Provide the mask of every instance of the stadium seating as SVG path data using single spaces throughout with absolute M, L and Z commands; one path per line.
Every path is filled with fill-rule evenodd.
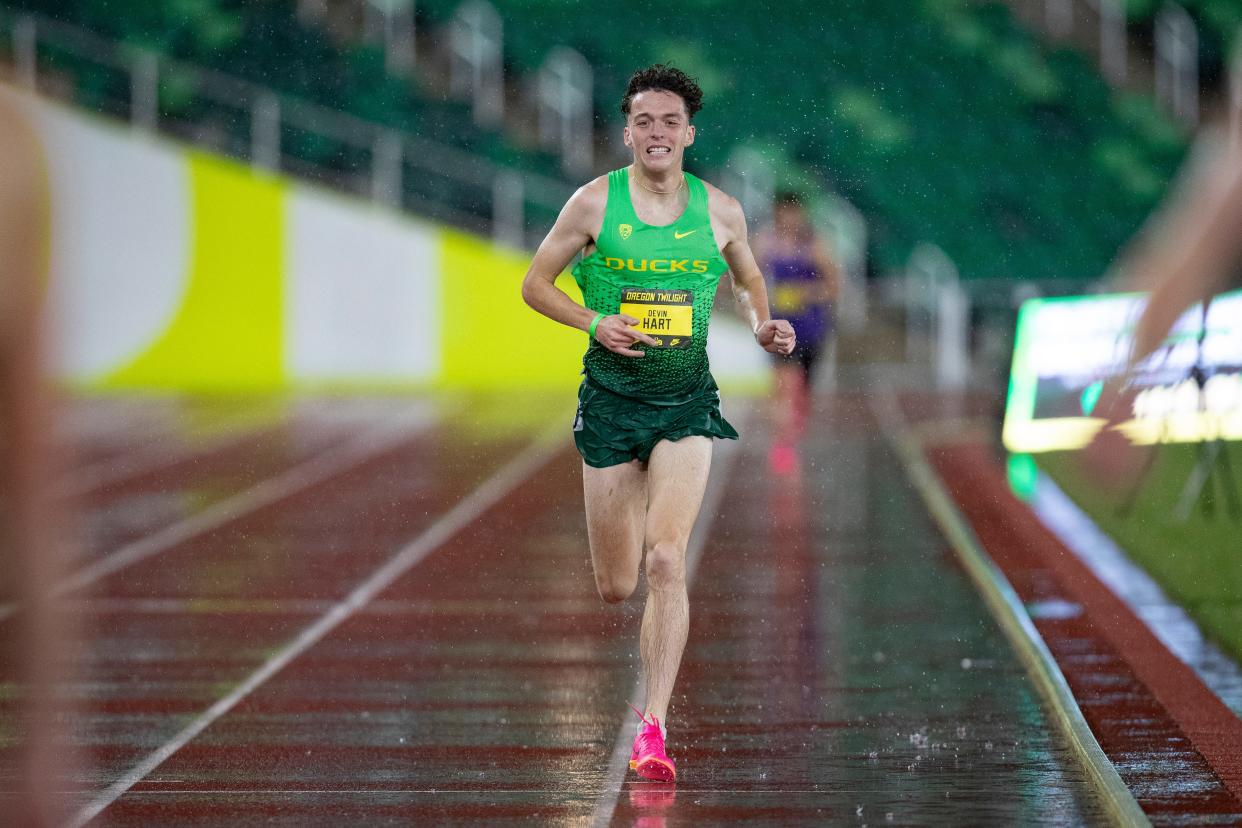
M 643 40 L 601 36 L 600 21 L 642 12 L 633 3 L 583 7 L 552 0 L 518 0 L 504 4 L 507 42 L 515 65 L 532 66 L 543 49 L 559 41 L 574 46 L 602 70 L 597 78 L 601 124 L 616 123 L 615 107 L 626 69 L 655 60 L 672 60 L 703 79 L 708 100 L 693 161 L 706 170 L 722 166 L 735 142 L 760 139 L 783 146 L 823 181 L 853 199 L 872 220 L 873 255 L 880 269 L 899 268 L 919 240 L 936 241 L 954 258 L 966 279 L 1094 279 L 1149 212 L 1182 156 L 1185 141 L 1147 101 L 1114 96 L 1082 55 L 1045 47 L 1017 24 L 1003 5 L 947 0 L 887 0 L 825 4 L 803 0 L 782 3 L 778 14 L 764 4 L 694 2 L 644 16 Z M 443 19 L 455 8 L 455 0 L 428 0 L 421 5 L 431 19 Z
M 1185 139 L 1147 100 L 1115 95 L 1081 54 L 1049 48 L 1025 31 L 1002 4 L 958 0 L 875 0 L 826 4 L 809 0 L 789 0 L 777 6 L 718 0 L 666 6 L 642 2 L 577 4 L 556 0 L 510 0 L 495 3 L 505 22 L 505 58 L 512 77 L 535 70 L 553 46 L 567 45 L 580 51 L 595 67 L 597 125 L 602 132 L 619 128 L 618 100 L 629 70 L 656 60 L 675 62 L 700 78 L 708 97 L 690 167 L 712 175 L 740 142 L 764 148 L 786 183 L 811 181 L 838 190 L 859 205 L 871 223 L 872 261 L 880 271 L 899 268 L 919 241 L 935 241 L 955 260 L 965 279 L 1089 280 L 1097 277 L 1154 205 L 1184 153 Z M 5 0 L 9 6 L 59 15 L 108 34 L 275 87 L 290 95 L 555 175 L 555 159 L 474 127 L 463 105 L 386 74 L 381 55 L 371 46 L 335 42 L 320 30 L 297 23 L 292 0 L 249 3 L 203 0 L 178 6 L 205 10 L 173 21 L 143 0 Z M 285 142 L 309 162 L 347 172 L 366 163 L 365 151 L 311 136 L 288 134 Z M 461 212 L 479 214 L 480 205 L 425 175 L 406 185 L 426 188 L 410 201 L 448 199 Z M 447 22 L 461 0 L 418 0 L 419 25 L 427 32 Z M 163 106 L 173 114 L 200 118 L 203 101 L 165 88 Z M 82 82 L 83 97 L 104 106 L 120 79 L 100 76 Z M 611 21 L 640 18 L 640 35 L 615 36 Z
M 277 91 L 287 98 L 333 109 L 384 126 L 429 137 L 485 157 L 551 176 L 559 176 L 559 160 L 547 153 L 515 145 L 499 132 L 476 128 L 465 103 L 447 99 L 440 90 L 424 91 L 415 82 L 387 74 L 381 50 L 370 44 L 336 42 L 322 29 L 300 23 L 292 0 L 239 3 L 226 0 L 191 0 L 180 4 L 152 3 L 141 0 L 6 0 L 0 4 L 0 28 L 21 12 L 34 12 L 46 18 L 80 26 L 112 40 L 147 49 L 191 67 L 212 70 Z M 246 103 L 203 93 L 193 79 L 194 72 L 173 66 L 162 71 L 159 110 L 165 125 L 194 124 L 201 135 L 203 123 L 215 125 L 215 147 L 243 156 L 249 148 L 251 122 Z M 129 74 L 71 50 L 44 45 L 40 51 L 44 65 L 73 77 L 76 100 L 85 107 L 125 117 L 129 115 Z M 339 140 L 285 125 L 282 136 L 284 150 L 294 169 L 312 170 L 347 186 L 369 169 L 370 141 Z M 445 176 L 406 174 L 405 201 L 417 205 L 447 205 L 451 217 L 467 224 L 490 217 L 490 199 L 456 186 Z

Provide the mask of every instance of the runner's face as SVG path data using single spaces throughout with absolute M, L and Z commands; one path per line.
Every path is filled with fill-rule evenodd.
M 636 94 L 631 100 L 631 107 L 624 133 L 624 144 L 632 149 L 636 163 L 652 173 L 661 174 L 671 170 L 681 170 L 685 147 L 693 143 L 696 128 L 690 124 L 683 100 L 679 95 L 661 90 L 648 90 Z
M 780 204 L 775 208 L 774 221 L 777 231 L 786 236 L 794 236 L 802 232 L 805 225 L 805 217 L 801 208 L 794 204 Z

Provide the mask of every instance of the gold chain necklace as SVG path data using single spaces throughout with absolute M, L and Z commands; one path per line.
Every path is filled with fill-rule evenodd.
M 686 186 L 686 181 L 683 173 L 683 175 L 678 188 L 672 191 L 662 191 L 654 189 L 644 184 L 639 176 L 635 175 L 633 177 L 640 187 L 652 193 L 662 195 L 670 195 L 678 193 L 683 188 Z

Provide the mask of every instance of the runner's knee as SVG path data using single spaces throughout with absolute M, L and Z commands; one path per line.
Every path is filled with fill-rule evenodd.
M 618 603 L 627 599 L 635 591 L 637 584 L 637 572 L 631 577 L 597 573 L 596 580 L 598 592 L 604 601 L 611 604 Z
M 655 590 L 683 584 L 685 580 L 685 558 L 684 549 L 671 542 L 657 542 L 648 549 L 646 559 L 646 568 L 649 585 Z

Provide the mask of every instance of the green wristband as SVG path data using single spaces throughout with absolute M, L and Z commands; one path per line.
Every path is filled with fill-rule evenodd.
M 588 331 L 590 338 L 594 339 L 597 326 L 600 321 L 604 318 L 604 314 L 600 313 L 595 316 L 595 317 L 590 324 Z

